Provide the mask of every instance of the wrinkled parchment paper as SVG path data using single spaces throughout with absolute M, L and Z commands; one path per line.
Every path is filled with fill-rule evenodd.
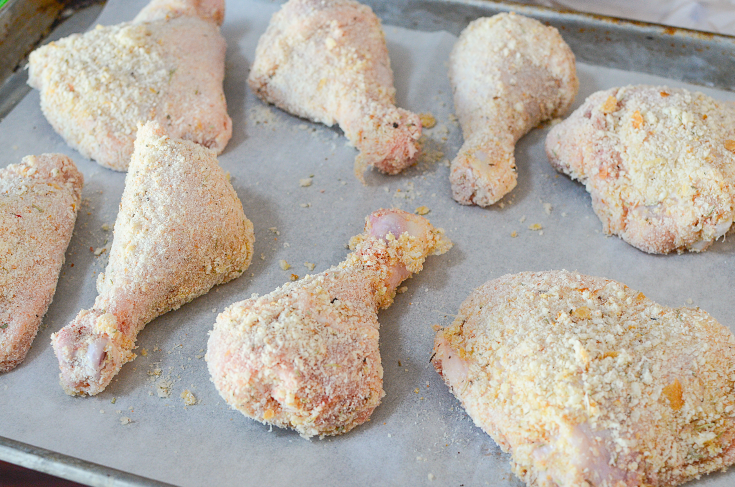
M 293 117 L 256 99 L 245 84 L 257 41 L 278 4 L 266 0 L 230 1 L 222 31 L 228 43 L 225 89 L 234 135 L 220 159 L 255 227 L 256 245 L 254 262 L 243 276 L 150 323 L 138 338 L 138 355 L 98 397 L 80 398 L 66 396 L 58 383 L 58 366 L 48 338 L 96 298 L 95 278 L 105 265 L 113 233 L 102 229 L 114 224 L 125 176 L 101 167 L 68 148 L 41 115 L 38 92 L 32 91 L 0 125 L 1 165 L 16 163 L 25 155 L 59 151 L 72 157 L 85 175 L 84 201 L 54 299 L 26 361 L 14 371 L 0 376 L 0 435 L 150 478 L 185 486 L 267 485 L 272 486 L 416 485 L 521 486 L 510 470 L 508 458 L 485 433 L 473 425 L 429 363 L 436 325 L 449 325 L 461 302 L 476 286 L 506 273 L 563 268 L 619 280 L 667 306 L 700 305 L 727 326 L 733 327 L 735 275 L 733 239 L 718 242 L 704 253 L 652 257 L 613 237 L 604 236 L 584 187 L 551 169 L 542 150 L 546 129 L 536 129 L 521 140 L 516 151 L 520 183 L 500 204 L 488 209 L 458 206 L 451 198 L 447 166 L 463 139 L 455 121 L 445 62 L 456 38 L 446 33 L 426 33 L 384 26 L 396 80 L 398 104 L 414 111 L 432 113 L 438 124 L 426 132 L 425 154 L 417 165 L 394 177 L 369 171 L 365 187 L 353 177 L 354 148 L 348 147 L 340 131 Z M 344 259 L 348 239 L 362 230 L 365 216 L 379 207 L 396 207 L 411 211 L 426 205 L 431 223 L 444 228 L 456 245 L 448 254 L 429 258 L 422 273 L 404 283 L 408 290 L 380 315 L 385 398 L 370 422 L 341 437 L 308 441 L 291 432 L 261 425 L 228 408 L 210 382 L 204 359 L 208 332 L 224 307 L 253 293 L 266 294 L 296 275 L 306 275 L 305 262 L 314 263 L 317 273 Z M 633 83 L 683 84 L 635 73 L 578 65 L 581 88 L 575 107 L 596 90 Z M 144 1 L 110 0 L 98 23 L 109 24 L 132 19 Z M 735 472 L 710 476 L 691 485 L 723 487 L 735 484 Z M 716 98 L 735 100 L 733 93 L 701 89 Z M 188 390 L 196 397 L 196 405 L 186 405 L 180 394 Z M 312 186 L 300 187 L 299 180 L 313 176 Z M 286 260 L 293 268 L 283 272 L 278 260 Z M 527 229 L 540 223 L 542 232 Z

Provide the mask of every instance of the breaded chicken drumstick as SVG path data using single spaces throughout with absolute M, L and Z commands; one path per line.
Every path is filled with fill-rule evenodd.
M 126 171 L 132 154 L 138 122 L 157 121 L 173 137 L 194 141 L 221 153 L 232 135 L 231 120 L 227 113 L 223 87 L 226 42 L 218 30 L 224 16 L 224 0 L 152 0 L 133 21 L 112 26 L 98 27 L 84 34 L 75 34 L 36 49 L 29 57 L 29 84 L 40 91 L 42 111 L 52 126 L 71 147 L 102 165 L 118 171 Z
M 240 276 L 250 263 L 253 250 L 253 226 L 244 214 L 242 205 L 223 170 L 219 167 L 214 151 L 192 142 L 168 137 L 154 121 L 140 127 L 114 230 L 114 237 L 106 270 L 97 279 L 98 296 L 92 309 L 81 311 L 72 322 L 52 337 L 53 347 L 60 364 L 62 385 L 67 393 L 93 395 L 102 391 L 125 363 L 136 357 L 132 352 L 138 332 L 151 320 L 208 292 L 212 287 Z
M 545 26 L 538 21 L 511 13 L 475 20 L 463 31 L 454 47 L 450 59 L 449 72 L 454 92 L 455 110 L 463 131 L 464 143 L 451 165 L 450 179 L 454 199 L 462 204 L 488 206 L 496 202 L 515 187 L 517 177 L 514 154 L 516 142 L 539 123 L 563 115 L 569 108 L 579 88 L 574 55 L 555 28 Z
M 361 181 L 366 167 L 371 166 L 389 174 L 396 174 L 413 163 L 418 155 L 418 140 L 421 134 L 421 123 L 417 115 L 395 106 L 395 89 L 384 35 L 379 20 L 370 8 L 353 0 L 289 0 L 272 18 L 267 30 L 259 40 L 248 82 L 253 91 L 262 99 L 296 115 L 331 126 L 338 123 L 348 139 L 360 152 L 355 161 L 355 174 Z
M 434 229 L 426 219 L 398 210 L 379 210 L 368 216 L 364 234 L 352 238 L 350 245 L 353 251 L 344 262 L 321 273 L 284 286 L 265 296 L 235 303 L 218 316 L 209 340 L 206 358 L 213 382 L 226 402 L 247 416 L 262 422 L 295 429 L 304 437 L 342 434 L 367 421 L 383 396 L 381 359 L 378 348 L 378 310 L 392 304 L 396 288 L 403 280 L 420 271 L 427 255 L 444 253 L 452 246 L 441 230 Z
M 44 154 L 39 156 L 26 156 L 20 164 L 11 165 L 0 171 L 0 372 L 9 371 L 22 362 L 28 351 L 54 295 L 59 275 L 73 231 L 80 202 L 83 183 L 83 177 L 71 159 L 61 154 Z
M 491 435 L 504 451 L 510 452 L 513 471 L 530 486 L 547 487 L 578 486 L 601 487 L 670 487 L 710 472 L 722 470 L 735 462 L 735 335 L 699 308 L 671 308 L 657 304 L 641 294 L 616 281 L 561 271 L 505 275 L 478 288 L 463 303 L 453 324 L 437 333 L 432 362 L 477 425 Z

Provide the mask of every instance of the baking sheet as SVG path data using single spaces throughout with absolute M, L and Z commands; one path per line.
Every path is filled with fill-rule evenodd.
M 225 89 L 234 135 L 219 162 L 231 177 L 256 232 L 255 260 L 243 276 L 150 323 L 138 338 L 138 359 L 126 365 L 106 391 L 90 399 L 65 396 L 58 383 L 58 366 L 48 338 L 94 301 L 96 275 L 105 268 L 107 251 L 95 256 L 94 250 L 111 247 L 112 234 L 101 227 L 114 224 L 125 176 L 103 168 L 67 147 L 42 116 L 37 91 L 31 92 L 0 124 L 1 165 L 16 163 L 25 155 L 59 151 L 72 157 L 85 175 L 84 201 L 54 299 L 27 359 L 17 369 L 0 377 L 0 435 L 149 478 L 184 486 L 215 485 L 459 485 L 522 486 L 510 472 L 508 460 L 489 436 L 473 425 L 429 363 L 435 324 L 448 325 L 463 299 L 483 282 L 510 272 L 564 269 L 620 280 L 662 304 L 699 306 L 733 329 L 734 239 L 718 242 L 703 254 L 652 256 L 634 249 L 616 237 L 604 237 L 584 187 L 553 171 L 543 152 L 544 129 L 534 130 L 520 141 L 516 151 L 520 183 L 500 204 L 488 209 L 460 206 L 451 199 L 447 165 L 461 144 L 461 133 L 454 119 L 446 62 L 456 36 L 442 31 L 432 33 L 384 26 L 396 80 L 398 105 L 417 112 L 431 112 L 439 123 L 426 132 L 425 154 L 418 164 L 397 177 L 370 172 L 363 187 L 351 173 L 356 150 L 347 146 L 340 131 L 301 120 L 259 102 L 244 84 L 257 42 L 278 4 L 267 0 L 230 1 L 222 31 L 228 43 Z M 426 205 L 431 223 L 444 228 L 456 245 L 446 255 L 428 258 L 423 272 L 405 283 L 408 290 L 397 297 L 394 305 L 380 314 L 385 397 L 370 422 L 341 437 L 307 441 L 290 431 L 268 428 L 228 408 L 210 382 L 203 357 L 215 316 L 231 303 L 256 293 L 265 294 L 289 280 L 291 274 L 306 275 L 305 262 L 315 263 L 317 273 L 344 259 L 348 239 L 361 231 L 365 216 L 379 207 L 397 207 L 410 211 Z M 644 74 L 578 64 L 581 87 L 575 107 L 594 91 L 631 83 L 661 83 L 698 89 L 719 99 L 735 100 L 735 93 L 697 87 Z M 110 0 L 98 22 L 107 25 L 132 18 L 145 1 Z M 735 483 L 735 471 L 706 477 L 689 485 L 724 487 Z M 187 406 L 179 395 L 187 389 L 197 397 L 197 405 Z M 311 187 L 299 187 L 299 180 L 314 175 Z M 293 265 L 287 272 L 280 269 L 281 258 Z M 535 222 L 543 226 L 543 232 L 527 230 Z

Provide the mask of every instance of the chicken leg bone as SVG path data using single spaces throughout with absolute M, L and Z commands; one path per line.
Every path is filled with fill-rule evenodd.
M 395 106 L 395 89 L 384 35 L 379 21 L 370 8 L 352 0 L 290 0 L 273 17 L 267 30 L 259 40 L 254 61 L 248 81 L 251 88 L 260 98 L 298 116 L 331 126 L 338 123 L 349 140 L 360 152 L 355 161 L 355 174 L 362 182 L 365 169 L 370 165 L 388 174 L 396 174 L 413 163 L 418 155 L 418 140 L 421 135 L 421 123 L 417 115 Z
M 516 141 L 541 122 L 559 116 L 567 111 L 576 95 L 578 88 L 574 55 L 555 28 L 546 26 L 532 19 L 511 13 L 475 20 L 462 32 L 451 54 L 449 72 L 454 92 L 455 109 L 462 128 L 465 142 L 451 165 L 450 179 L 454 199 L 462 204 L 488 206 L 496 202 L 515 187 L 517 178 L 514 154 Z
M 368 419 L 383 397 L 381 360 L 379 356 L 377 311 L 392 304 L 397 285 L 421 269 L 425 258 L 431 254 L 441 254 L 452 246 L 441 230 L 434 229 L 426 219 L 398 210 L 379 210 L 367 217 L 366 232 L 350 240 L 353 251 L 344 262 L 321 273 L 284 286 L 265 296 L 235 303 L 218 316 L 209 340 L 206 358 L 213 382 L 226 402 L 247 416 L 264 423 L 293 428 L 304 437 L 335 435 L 345 433 Z
M 60 364 L 62 385 L 67 393 L 94 395 L 104 390 L 123 365 L 136 356 L 132 351 L 137 334 L 151 320 L 206 293 L 214 286 L 238 277 L 250 265 L 253 249 L 253 226 L 244 214 L 241 202 L 217 161 L 214 151 L 192 142 L 169 138 L 154 121 L 140 127 L 115 227 L 109 263 L 97 282 L 98 296 L 91 310 L 84 310 L 67 326 L 52 336 L 53 347 Z

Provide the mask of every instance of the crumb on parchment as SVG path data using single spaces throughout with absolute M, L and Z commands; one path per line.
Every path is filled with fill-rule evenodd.
M 187 389 L 185 389 L 180 395 L 180 396 L 183 400 L 185 404 L 185 405 L 190 406 L 194 405 L 198 403 L 197 399 L 193 393 Z
M 436 119 L 431 113 L 427 112 L 419 114 L 420 120 L 423 128 L 429 129 L 433 128 L 436 124 Z

